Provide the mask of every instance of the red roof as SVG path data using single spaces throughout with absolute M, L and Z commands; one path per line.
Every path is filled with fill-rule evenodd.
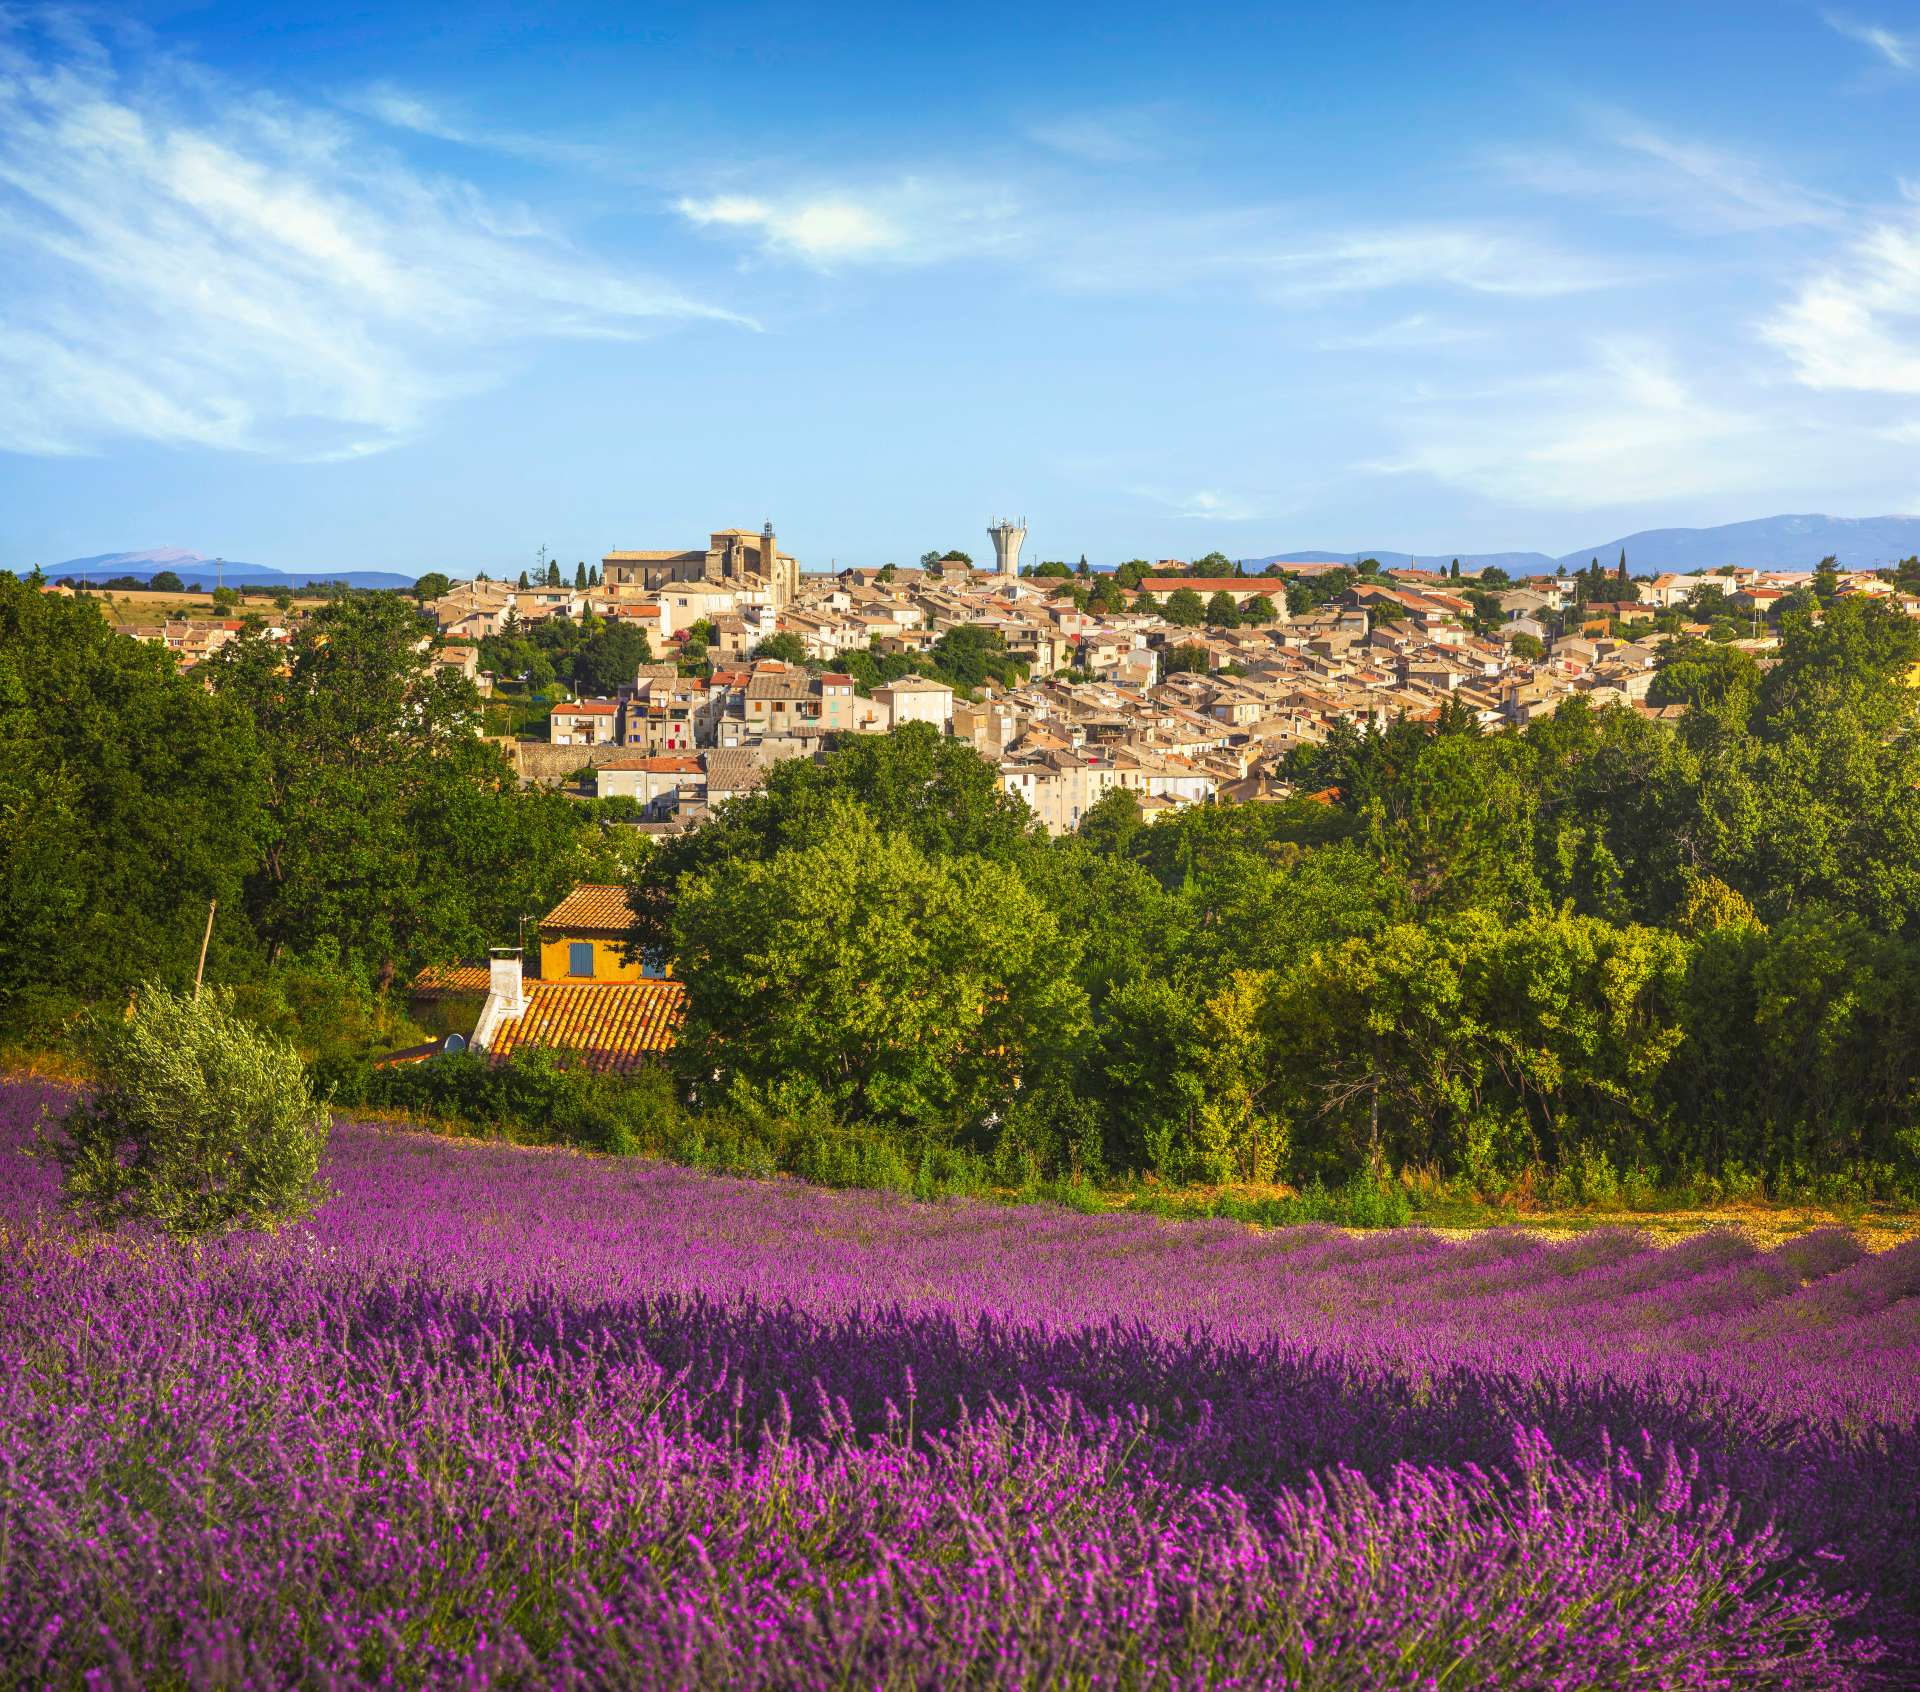
M 685 1010 L 685 986 L 676 980 L 659 980 L 628 984 L 568 983 L 531 985 L 528 991 L 528 1008 L 521 1017 L 503 1021 L 488 1052 L 496 1062 L 528 1047 L 542 1047 L 578 1055 L 590 1070 L 631 1072 L 674 1045 Z
M 449 994 L 486 994 L 490 986 L 490 972 L 487 964 L 461 964 L 429 966 L 414 978 L 410 991 L 417 996 L 435 996 Z
M 1285 586 L 1271 578 L 1247 577 L 1213 578 L 1150 577 L 1143 579 L 1142 587 L 1157 594 L 1187 588 L 1204 595 L 1218 591 L 1241 592 L 1252 594 L 1269 593 L 1276 588 Z
M 553 714 L 573 714 L 614 715 L 618 709 L 617 702 L 594 700 L 577 702 L 554 707 Z

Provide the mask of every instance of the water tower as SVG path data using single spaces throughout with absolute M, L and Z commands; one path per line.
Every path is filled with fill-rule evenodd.
M 997 573 L 1002 577 L 1010 579 L 1017 576 L 1019 553 L 1027 531 L 1024 517 L 1017 522 L 1007 519 L 995 519 L 990 526 L 988 532 L 995 548 Z

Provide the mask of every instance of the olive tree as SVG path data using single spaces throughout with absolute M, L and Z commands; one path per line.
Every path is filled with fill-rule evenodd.
M 97 1226 L 112 1227 L 126 1221 L 148 1221 L 171 1235 L 195 1236 L 275 1226 L 307 1216 L 326 1195 L 316 1176 L 330 1122 L 326 1111 L 314 1098 L 296 1050 L 235 1015 L 229 995 L 216 990 L 198 998 L 149 986 L 138 997 L 137 1010 L 125 1019 L 101 1017 L 90 1030 L 97 1084 L 64 1117 L 52 1142 L 70 1203 Z

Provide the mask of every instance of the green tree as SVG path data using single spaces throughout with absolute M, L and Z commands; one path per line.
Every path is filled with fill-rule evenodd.
M 1298 1166 L 1334 1173 L 1361 1167 L 1430 1166 L 1492 1184 L 1538 1157 L 1568 1158 L 1586 1146 L 1619 1165 L 1663 1144 L 1666 1118 L 1660 1089 L 1667 1067 L 1681 1044 L 1687 949 L 1676 938 L 1648 929 L 1623 929 L 1589 918 L 1541 912 L 1509 926 L 1487 911 L 1468 911 L 1436 925 L 1404 926 L 1316 953 L 1278 990 L 1272 1019 L 1281 1085 L 1272 1103 L 1294 1120 Z
M 788 759 L 772 768 L 762 789 L 725 803 L 700 829 L 663 841 L 629 883 L 629 896 L 637 917 L 635 948 L 666 948 L 672 944 L 671 915 L 682 879 L 695 874 L 720 874 L 739 864 L 764 861 L 779 851 L 816 844 L 832 829 L 838 805 L 851 804 L 865 812 L 881 832 L 902 834 L 930 856 L 981 856 L 1012 863 L 1032 849 L 1038 828 L 1026 806 L 1007 792 L 996 769 L 969 746 L 923 723 L 909 723 L 887 734 L 848 737 L 818 762 Z
M 415 599 L 421 603 L 441 597 L 450 591 L 452 586 L 451 580 L 444 572 L 432 571 L 419 576 L 416 580 L 413 591 Z
M 1513 656 L 1521 661 L 1537 663 L 1545 657 L 1545 647 L 1539 637 L 1526 633 L 1522 633 L 1513 637 L 1509 644 L 1509 649 Z
M 162 570 L 157 572 L 149 579 L 148 586 L 151 591 L 174 594 L 185 592 L 184 583 L 178 574 L 171 570 Z
M 1178 627 L 1193 628 L 1201 626 L 1206 621 L 1206 606 L 1198 594 L 1192 588 L 1182 587 L 1168 595 L 1163 614 L 1167 621 Z
M 1211 670 L 1211 655 L 1205 646 L 1197 643 L 1181 643 L 1167 649 L 1164 666 L 1165 674 L 1169 676 L 1182 673 L 1205 674 Z
M 1144 824 L 1138 796 L 1131 788 L 1115 787 L 1090 806 L 1081 818 L 1076 833 L 1091 849 L 1108 857 L 1117 857 L 1124 853 L 1129 842 Z
M 752 657 L 757 660 L 775 660 L 794 665 L 804 665 L 807 656 L 804 643 L 799 635 L 786 631 L 781 631 L 767 637 L 759 642 L 753 650 Z
M 436 671 L 419 649 L 415 608 L 399 596 L 375 595 L 336 601 L 314 613 L 287 648 L 243 635 L 202 666 L 219 699 L 245 711 L 265 759 L 264 849 L 245 885 L 246 911 L 269 956 L 334 954 L 354 960 L 383 988 L 420 965 L 476 955 L 518 931 L 520 916 L 549 904 L 573 880 L 580 822 L 561 795 L 521 788 L 499 751 L 482 739 L 479 700 L 471 684 L 451 671 Z
M 584 591 L 588 588 L 587 569 L 584 560 L 577 562 L 574 583 L 575 590 Z
M 624 687 L 630 688 L 635 684 L 639 667 L 652 661 L 651 644 L 645 631 L 624 620 L 608 620 L 579 646 L 572 659 L 573 689 L 584 698 L 612 696 Z
M 1238 610 L 1241 623 L 1256 627 L 1269 625 L 1276 621 L 1278 613 L 1273 601 L 1267 594 L 1255 594 Z
M 989 679 L 1004 687 L 1016 686 L 1027 675 L 1028 665 L 1007 652 L 1001 632 L 965 622 L 948 629 L 935 643 L 930 653 L 939 676 L 968 696 Z
M 213 610 L 223 614 L 231 612 L 239 602 L 240 595 L 236 589 L 222 586 L 216 588 L 211 596 Z
M 47 596 L 0 574 L 0 1012 L 15 1020 L 28 1000 L 117 998 L 143 977 L 179 984 L 191 976 L 210 900 L 219 901 L 215 964 L 246 937 L 239 921 L 241 880 L 258 856 L 263 825 L 261 761 L 246 717 L 180 672 L 170 652 L 113 633 L 91 599 Z
M 68 1111 L 52 1141 L 69 1201 L 99 1227 L 144 1220 L 171 1234 L 193 1236 L 276 1226 L 306 1217 L 326 1195 L 316 1175 L 329 1130 L 329 1115 L 313 1098 L 298 1052 L 234 1014 L 229 997 L 217 990 L 197 998 L 148 985 L 132 1018 L 101 1014 L 90 1029 L 95 1089 Z
M 978 1146 L 1023 1089 L 1039 1087 L 1071 1060 L 1085 1033 L 1086 1003 L 1070 974 L 1071 945 L 1011 867 L 985 860 L 929 858 L 901 834 L 883 834 L 856 808 L 840 805 L 822 841 L 714 875 L 691 876 L 681 888 L 674 919 L 675 949 L 689 1009 L 674 1060 L 692 1085 L 741 1083 L 770 1102 L 822 1101 L 838 1121 L 891 1124 Z
M 1371 776 L 1352 780 L 1348 801 L 1362 816 L 1369 849 L 1401 879 L 1417 909 L 1456 910 L 1475 903 L 1504 911 L 1527 910 L 1540 891 L 1530 861 L 1538 793 L 1525 743 L 1512 737 L 1441 734 L 1408 739 L 1409 758 L 1392 747 Z
M 1743 719 L 1759 685 L 1759 669 L 1750 652 L 1695 639 L 1681 638 L 1665 644 L 1649 690 L 1649 702 L 1656 705 L 1681 704 L 1691 709 L 1724 710 Z
M 1207 623 L 1212 626 L 1231 629 L 1239 626 L 1241 620 L 1237 603 L 1231 593 L 1223 589 L 1215 592 L 1207 603 L 1205 615 Z

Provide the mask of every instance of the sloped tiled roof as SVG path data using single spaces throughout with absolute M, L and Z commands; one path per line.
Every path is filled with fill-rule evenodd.
M 716 748 L 705 754 L 709 792 L 726 794 L 746 792 L 763 784 L 766 778 L 764 764 L 758 747 Z
M 453 964 L 429 967 L 423 970 L 414 978 L 410 991 L 418 995 L 464 994 L 486 994 L 490 987 L 490 970 L 487 964 Z
M 628 984 L 531 984 L 527 990 L 528 1008 L 521 1017 L 502 1022 L 488 1050 L 495 1061 L 535 1046 L 576 1056 L 594 1071 L 621 1073 L 635 1069 L 673 1046 L 684 1012 L 685 986 L 677 981 L 662 980 Z
M 541 929 L 589 930 L 602 933 L 619 934 L 630 930 L 636 921 L 624 885 L 580 883 L 541 920 Z

